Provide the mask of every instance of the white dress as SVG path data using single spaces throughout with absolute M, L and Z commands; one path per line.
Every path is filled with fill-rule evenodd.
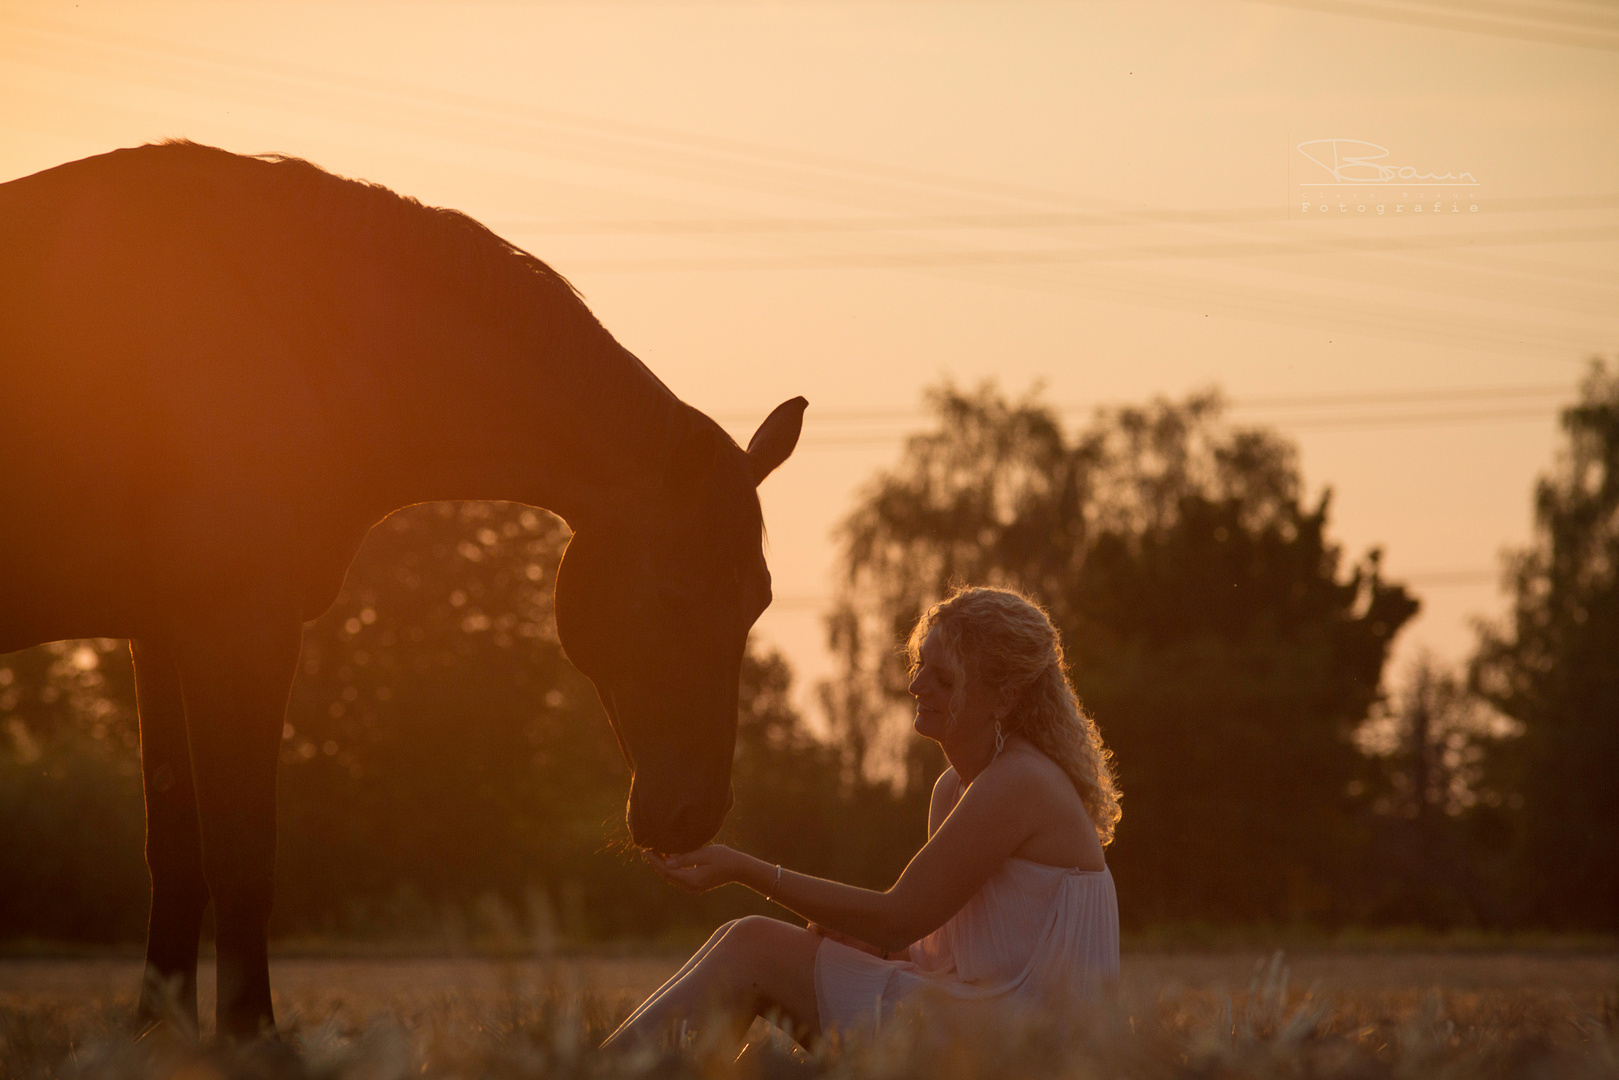
M 1119 935 L 1116 896 L 1110 870 L 1079 871 L 1011 857 L 956 914 L 937 930 L 909 947 L 909 960 L 886 960 L 827 938 L 821 942 L 816 953 L 814 980 L 822 1030 L 871 1030 L 901 1002 L 912 1001 L 929 1009 L 928 1002 L 973 1013 L 1007 1005 L 1027 1015 L 1073 996 L 1093 997 L 1104 983 L 1116 979 L 1119 965 Z

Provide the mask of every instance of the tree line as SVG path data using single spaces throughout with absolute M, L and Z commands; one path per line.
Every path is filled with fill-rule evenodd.
M 924 838 L 927 794 L 942 762 L 933 745 L 909 734 L 899 642 L 924 608 L 960 581 L 1016 586 L 1045 603 L 1063 635 L 1080 695 L 1116 753 L 1126 812 L 1110 855 L 1126 923 L 1137 928 L 1173 923 L 1619 929 L 1619 563 L 1619 376 L 1595 362 L 1562 420 L 1563 446 L 1534 492 L 1535 537 L 1507 568 L 1508 616 L 1482 626 L 1472 662 L 1456 671 L 1427 658 L 1392 680 L 1389 648 L 1419 605 L 1411 590 L 1383 574 L 1378 551 L 1346 554 L 1330 535 L 1330 493 L 1306 499 L 1294 448 L 1274 432 L 1227 423 L 1217 393 L 1106 411 L 1071 435 L 1037 393 L 1011 400 L 994 386 L 932 390 L 933 421 L 863 493 L 840 527 L 841 588 L 825 624 L 840 672 L 816 690 L 829 730 L 818 735 L 791 703 L 792 670 L 781 655 L 750 650 L 744 669 L 735 774 L 738 801 L 721 839 L 803 870 L 871 886 L 888 885 Z M 427 504 L 395 514 L 371 532 L 334 608 L 308 629 L 282 746 L 275 934 L 449 940 L 590 940 L 684 934 L 768 905 L 736 889 L 694 898 L 671 892 L 637 862 L 621 823 L 627 775 L 592 688 L 564 660 L 552 625 L 550 583 L 568 531 L 554 516 L 509 503 Z M 0 939 L 139 940 L 146 899 L 133 683 L 124 642 L 75 640 L 0 657 Z

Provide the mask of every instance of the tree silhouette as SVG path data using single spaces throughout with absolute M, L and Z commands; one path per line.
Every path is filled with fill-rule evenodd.
M 1523 801 L 1516 849 L 1522 918 L 1540 925 L 1619 929 L 1619 725 L 1619 375 L 1596 360 L 1582 383 L 1579 402 L 1561 415 L 1565 441 L 1551 472 L 1536 485 L 1534 541 L 1511 557 L 1507 574 L 1513 608 L 1502 625 L 1484 625 L 1472 672 L 1475 684 L 1498 709 L 1523 724 L 1523 737 L 1501 748 L 1494 763 L 1503 782 Z
M 1351 735 L 1376 700 L 1390 641 L 1418 606 L 1402 587 L 1382 580 L 1375 550 L 1339 578 L 1340 551 L 1327 539 L 1328 496 L 1306 506 L 1292 448 L 1271 433 L 1226 426 L 1217 393 L 1101 413 L 1071 441 L 1036 394 L 1010 402 L 989 383 L 969 394 L 947 385 L 930 395 L 938 426 L 908 443 L 899 467 L 878 477 L 843 524 L 845 587 L 837 619 L 846 641 L 850 619 L 863 621 L 874 680 L 891 701 L 902 701 L 905 674 L 892 648 L 926 606 L 958 582 L 1023 588 L 1046 605 L 1064 636 L 1077 688 L 1117 755 L 1126 812 L 1111 857 L 1127 920 L 1341 918 L 1350 914 L 1351 881 L 1364 866 L 1368 843 L 1352 786 L 1365 770 Z
M 1486 773 L 1485 758 L 1500 742 L 1520 734 L 1521 727 L 1495 710 L 1468 686 L 1465 671 L 1453 671 L 1425 650 L 1410 662 L 1393 697 L 1358 733 L 1358 744 L 1376 766 L 1368 780 L 1379 872 L 1370 875 L 1363 895 L 1369 920 L 1440 927 L 1481 923 L 1499 925 L 1510 915 L 1502 901 L 1504 877 L 1510 870 L 1502 856 L 1508 809 L 1503 793 Z

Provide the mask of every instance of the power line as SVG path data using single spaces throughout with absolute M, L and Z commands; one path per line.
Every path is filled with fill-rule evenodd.
M 36 17 L 25 21 L 13 15 L 4 17 L 37 36 L 74 40 L 101 50 L 96 72 L 117 71 L 136 81 L 203 82 L 203 89 L 218 93 L 217 75 L 229 75 L 239 89 L 245 80 L 257 80 L 260 95 L 312 105 L 327 116 L 335 105 L 332 89 L 362 96 L 371 107 L 390 106 L 405 109 L 413 127 L 432 122 L 427 114 L 452 121 L 439 127 L 447 136 L 462 141 L 490 140 L 506 133 L 483 125 L 492 121 L 520 124 L 523 136 L 496 145 L 534 152 L 537 139 L 551 140 L 548 149 L 589 161 L 623 165 L 625 154 L 640 157 L 628 167 L 674 175 L 694 175 L 717 184 L 825 197 L 828 182 L 844 184 L 840 199 L 879 194 L 912 204 L 921 189 L 942 189 L 961 196 L 965 187 L 994 188 L 1001 194 L 977 196 L 1003 200 L 1012 186 L 980 183 L 903 167 L 881 166 L 694 133 L 580 115 L 466 93 L 344 73 L 195 46 L 184 47 L 124 33 L 92 32 L 62 21 Z M 1022 198 L 1068 201 L 1068 196 L 1022 189 Z M 154 72 L 150 62 L 160 58 L 171 70 Z M 111 50 L 136 53 L 135 63 Z
M 232 77 L 240 78 L 245 66 L 265 69 L 283 92 L 292 86 L 304 94 L 320 91 L 323 82 L 378 98 L 394 98 L 415 109 L 425 105 L 443 110 L 449 100 L 474 111 L 500 112 L 529 123 L 545 123 L 586 130 L 632 131 L 639 137 L 667 145 L 663 149 L 689 153 L 693 144 L 711 145 L 729 154 L 774 159 L 845 172 L 901 178 L 908 183 L 957 189 L 967 185 L 987 194 L 989 190 L 1045 200 L 1069 201 L 1072 195 L 977 181 L 919 170 L 889 167 L 717 138 L 585 117 L 459 93 L 426 90 L 414 85 L 336 73 L 306 66 L 246 57 L 217 50 L 185 49 L 128 35 L 104 33 L 96 36 L 123 48 L 196 68 L 198 62 L 185 59 L 184 52 L 207 56 L 208 67 L 226 66 Z M 1142 218 L 1187 224 L 1256 220 L 1275 215 L 1277 211 L 1262 208 L 1225 211 L 1162 211 L 1123 209 L 1080 215 L 1093 224 L 1105 223 L 1110 217 L 1124 221 Z M 56 37 L 90 37 L 82 29 L 52 20 L 35 20 L 34 32 Z M 1582 208 L 1611 205 L 1611 199 L 1595 204 L 1576 202 L 1558 208 Z M 154 75 L 147 63 L 137 68 L 141 75 Z M 735 223 L 712 226 L 721 230 L 736 228 Z M 330 97 L 320 97 L 320 104 L 330 105 Z M 296 85 L 313 81 L 312 89 Z M 788 225 L 791 229 L 816 226 Z
M 426 90 L 418 85 L 254 57 L 205 47 L 183 46 L 124 33 L 91 32 L 66 21 L 36 17 L 24 26 L 36 33 L 111 43 L 117 47 L 149 56 L 162 55 L 169 62 L 198 64 L 185 56 L 201 57 L 204 64 L 239 78 L 246 67 L 256 67 L 282 82 L 313 82 L 316 88 L 338 86 L 376 98 L 393 98 L 416 109 L 425 104 L 442 109 L 448 104 L 474 112 L 496 112 L 531 123 L 539 123 L 593 133 L 612 132 L 616 138 L 637 138 L 688 154 L 694 145 L 730 156 L 759 158 L 827 171 L 860 174 L 865 180 L 880 177 L 916 185 L 940 187 L 959 193 L 969 187 L 989 197 L 1069 202 L 1072 194 L 936 173 L 909 167 L 888 166 L 730 139 L 576 114 L 442 89 Z M 1137 211 L 1123 209 L 1110 212 L 1127 216 Z M 13 15 L 13 23 L 24 22 Z
M 734 175 L 735 157 L 767 159 L 777 163 L 859 175 L 861 180 L 889 180 L 1000 199 L 1009 197 L 1046 202 L 1072 202 L 1073 194 L 959 177 L 912 168 L 881 165 L 729 139 L 579 115 L 472 95 L 254 57 L 213 49 L 181 46 L 127 34 L 91 33 L 63 21 L 37 18 L 23 28 L 54 38 L 74 38 L 103 43 L 146 57 L 133 71 L 151 78 L 150 58 L 241 78 L 245 72 L 273 82 L 281 92 L 293 90 L 327 108 L 331 103 L 329 91 L 333 86 L 410 107 L 414 119 L 424 107 L 446 112 L 467 111 L 499 114 L 528 126 L 539 124 L 583 131 L 596 137 L 608 131 L 614 139 L 637 138 L 686 155 L 697 145 L 727 155 L 722 165 Z M 1272 219 L 1281 213 L 1273 208 L 1239 208 L 1231 210 L 1145 210 L 1123 207 L 1077 215 L 1090 224 L 1125 223 L 1143 220 L 1186 225 L 1226 223 Z M 1582 196 L 1519 200 L 1492 200 L 1492 206 L 1522 205 L 1525 209 L 1573 209 L 1612 208 L 1613 196 Z M 751 231 L 751 226 L 722 222 L 709 226 L 720 231 Z M 818 229 L 811 223 L 787 224 L 788 231 Z M 853 224 L 833 222 L 835 230 Z M 201 62 L 187 58 L 186 53 L 204 58 Z
M 1555 417 L 1557 409 L 1544 404 L 1468 411 L 1356 413 L 1327 416 L 1245 416 L 1233 419 L 1234 427 L 1272 427 L 1284 434 L 1308 431 L 1326 432 L 1400 428 L 1415 429 L 1524 422 L 1545 422 Z M 913 438 L 935 435 L 937 431 L 912 428 L 906 430 L 830 431 L 817 430 L 819 425 L 807 416 L 806 429 L 798 444 L 801 450 L 814 450 L 903 445 Z M 750 414 L 745 420 L 738 414 L 726 414 L 733 419 L 715 419 L 723 425 L 746 425 L 756 420 L 758 414 Z M 1053 411 L 1072 418 L 1072 412 Z
M 1470 586 L 1494 583 L 1501 579 L 1501 571 L 1477 569 L 1478 570 L 1448 570 L 1419 572 L 1402 576 L 1391 575 L 1390 580 L 1430 587 Z
M 1330 253 L 1434 252 L 1465 248 L 1475 255 L 1484 247 L 1566 242 L 1589 243 L 1619 237 L 1619 229 L 1585 226 L 1576 228 L 1503 230 L 1392 237 L 1327 237 L 1281 240 L 1249 239 L 1188 244 L 1158 244 L 988 250 L 979 246 L 887 252 L 827 252 L 785 255 L 639 257 L 571 262 L 573 272 L 678 272 L 865 268 L 914 269 L 920 265 L 985 266 L 1060 264 L 1130 260 L 1222 260 Z M 658 220 L 567 223 L 501 221 L 496 224 L 516 235 L 659 235 L 706 237 L 810 234 L 836 236 L 976 230 L 1010 232 L 1118 225 L 1114 215 L 1077 214 L 1015 214 Z M 1619 301 L 1588 271 L 1568 273 L 1580 292 L 1565 287 L 1536 301 L 1537 307 L 1597 315 L 1609 314 Z M 1179 223 L 1190 221 L 1287 221 L 1287 210 L 1255 208 L 1225 211 L 1143 211 L 1130 216 L 1142 222 Z M 1491 213 L 1583 209 L 1619 209 L 1619 195 L 1490 200 Z M 1523 304 L 1522 286 L 1491 281 L 1462 290 L 1458 283 L 1425 273 L 1420 288 L 1480 300 L 1482 288 L 1503 302 Z M 1311 276 L 1365 277 L 1356 273 L 1315 269 Z M 1379 270 L 1375 285 L 1390 286 L 1386 269 Z M 1462 272 L 1478 276 L 1481 268 L 1469 264 Z
M 463 94 L 431 92 L 407 85 L 328 73 L 298 65 L 251 60 L 209 49 L 199 77 L 197 62 L 175 57 L 175 49 L 128 43 L 131 35 L 111 35 L 119 48 L 149 54 L 147 63 L 114 62 L 129 78 L 152 81 L 151 54 L 188 69 L 176 77 L 217 93 L 214 70 L 230 60 L 229 74 L 240 80 L 246 67 L 261 68 L 254 77 L 271 84 L 271 100 L 319 108 L 323 115 L 333 111 L 332 84 L 359 93 L 376 104 L 409 107 L 409 123 L 463 142 L 481 142 L 533 152 L 537 123 L 543 136 L 574 141 L 560 148 L 576 158 L 619 167 L 675 173 L 706 181 L 780 191 L 784 182 L 795 195 L 850 201 L 903 197 L 908 204 L 924 189 L 963 196 L 973 187 L 985 197 L 990 188 L 1044 201 L 1067 200 L 1068 196 L 977 182 L 914 170 L 879 166 L 621 123 L 590 120 Z M 816 265 L 853 264 L 959 276 L 1061 295 L 1100 295 L 1182 309 L 1217 305 L 1250 318 L 1342 328 L 1347 322 L 1383 335 L 1518 350 L 1576 352 L 1589 343 L 1524 327 L 1413 310 L 1404 314 L 1388 303 L 1376 312 L 1325 303 L 1310 295 L 1192 282 L 1159 274 L 1051 277 L 1020 272 L 1019 267 L 1059 265 L 1052 256 L 961 250 L 862 254 L 835 253 L 753 257 L 782 260 L 807 260 Z M 493 112 L 518 117 L 525 130 L 521 137 L 479 125 L 476 114 Z M 1537 241 L 1530 229 L 1519 238 L 1522 243 L 1561 240 L 1568 234 L 1551 231 Z M 82 32 L 47 29 L 42 34 L 83 38 Z M 764 264 L 731 263 L 727 269 L 762 269 Z M 1231 258 L 1231 251 L 1206 250 L 1206 258 Z M 1171 227 L 1211 227 L 1183 219 Z M 373 124 L 379 118 L 366 111 L 359 119 Z M 688 262 L 674 268 L 684 271 L 703 267 Z M 1120 224 L 1142 224 L 1124 215 Z M 1238 246 L 1258 254 L 1252 243 Z M 606 269 L 586 263 L 578 269 Z
M 1594 342 L 1590 334 L 1538 328 L 1494 316 L 1439 316 L 1431 309 L 1383 301 L 1335 304 L 1321 300 L 1319 291 L 1225 284 L 1205 279 L 1145 271 L 1124 264 L 1101 271 L 1081 272 L 1071 267 L 1063 278 L 1032 276 L 1013 263 L 991 268 L 921 268 L 921 272 L 962 275 L 974 274 L 983 281 L 1066 297 L 1107 298 L 1192 313 L 1214 311 L 1268 322 L 1457 347 L 1486 348 L 1563 360 L 1608 344 Z
M 1301 241 L 1258 241 L 1191 244 L 1147 244 L 1124 247 L 1063 247 L 1008 249 L 968 248 L 934 251 L 833 252 L 791 255 L 703 256 L 574 260 L 573 269 L 598 272 L 675 271 L 746 271 L 851 268 L 887 269 L 918 266 L 955 266 L 1103 262 L 1142 259 L 1224 259 L 1326 252 L 1392 251 L 1550 243 L 1585 243 L 1619 239 L 1619 227 L 1583 227 L 1556 229 L 1503 230 L 1434 236 L 1379 237 L 1323 237 Z
M 1220 306 L 1247 316 L 1278 321 L 1342 327 L 1346 320 L 1359 323 L 1361 329 L 1397 336 L 1424 338 L 1442 343 L 1566 353 L 1584 348 L 1584 341 L 1552 337 L 1525 327 L 1482 324 L 1479 320 L 1456 321 L 1450 326 L 1436 326 L 1432 311 L 1413 311 L 1406 317 L 1386 312 L 1372 315 L 1325 306 L 1309 295 L 1291 294 L 1279 306 L 1275 298 L 1248 290 L 1246 296 L 1228 287 L 1222 292 L 1205 283 L 1195 288 L 1160 275 L 1130 282 L 1130 276 L 1112 273 L 1103 278 L 1060 281 L 1027 278 L 1004 266 L 993 268 L 939 268 L 937 272 L 953 275 L 967 274 L 996 283 L 1064 295 L 1110 295 L 1128 302 L 1154 302 L 1175 308 Z M 464 131 L 456 128 L 455 137 L 464 138 Z M 531 149 L 525 141 L 518 140 L 524 149 Z
M 1483 569 L 1421 570 L 1407 574 L 1385 574 L 1381 579 L 1385 584 L 1413 586 L 1427 588 L 1473 587 L 1497 582 L 1501 576 L 1498 571 Z M 790 594 L 774 598 L 768 611 L 801 611 L 812 610 L 818 613 L 827 610 L 838 598 L 832 594 Z
M 1124 223 L 1168 224 L 1289 223 L 1290 211 L 1277 206 L 1202 210 L 1161 208 L 1099 212 L 1022 212 L 840 216 L 771 216 L 673 219 L 656 218 L 571 221 L 539 219 L 494 219 L 487 224 L 532 235 L 717 235 L 771 233 L 874 233 L 956 230 L 1026 231 L 1112 226 Z M 1619 194 L 1597 193 L 1565 196 L 1491 198 L 1488 205 L 1493 213 L 1619 209 Z
M 1575 389 L 1567 383 L 1545 383 L 1476 387 L 1422 388 L 1293 395 L 1246 396 L 1226 400 L 1225 405 L 1232 410 L 1263 408 L 1328 408 L 1349 405 L 1383 405 L 1450 403 L 1554 397 L 1570 398 Z M 812 407 L 805 415 L 806 426 L 830 422 L 864 422 L 886 420 L 922 420 L 935 418 L 938 413 L 922 407 L 896 409 L 846 406 L 829 408 Z M 1089 413 L 1097 409 L 1118 408 L 1131 403 L 1098 400 L 1052 404 L 1035 402 L 1039 406 L 1061 414 Z M 709 415 L 721 423 L 746 423 L 764 415 L 769 409 L 721 411 Z
M 1296 419 L 1259 417 L 1246 420 L 1239 426 L 1250 427 L 1256 426 L 1277 427 L 1284 433 L 1299 431 L 1337 431 L 1385 428 L 1424 428 L 1548 420 L 1552 412 L 1543 407 L 1529 409 L 1498 410 L 1466 413 L 1441 413 L 1381 416 L 1363 415 Z M 798 444 L 804 448 L 820 448 L 902 444 L 914 436 L 928 433 L 912 431 L 826 434 L 805 433 Z

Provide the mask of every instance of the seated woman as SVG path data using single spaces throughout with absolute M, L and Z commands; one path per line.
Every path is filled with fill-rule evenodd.
M 939 743 L 950 763 L 933 790 L 927 841 L 890 889 L 875 891 L 799 874 L 718 844 L 672 858 L 646 856 L 665 879 L 694 893 L 738 882 L 811 921 L 808 929 L 759 915 L 724 924 L 678 973 L 636 1010 L 604 1045 L 651 1039 L 683 1021 L 688 1028 L 717 1016 L 739 1043 L 754 1018 L 774 1009 L 785 1015 L 800 1042 L 811 1043 L 826 1031 L 870 1028 L 902 1001 L 933 1009 L 981 1012 L 992 1003 L 1034 1010 L 1074 992 L 1086 994 L 1117 974 L 1119 941 L 1115 891 L 1103 854 L 1121 814 L 1109 753 L 1071 688 L 1058 636 L 1044 610 L 1018 594 L 999 589 L 966 588 L 931 608 L 919 621 L 908 642 L 918 733 Z

